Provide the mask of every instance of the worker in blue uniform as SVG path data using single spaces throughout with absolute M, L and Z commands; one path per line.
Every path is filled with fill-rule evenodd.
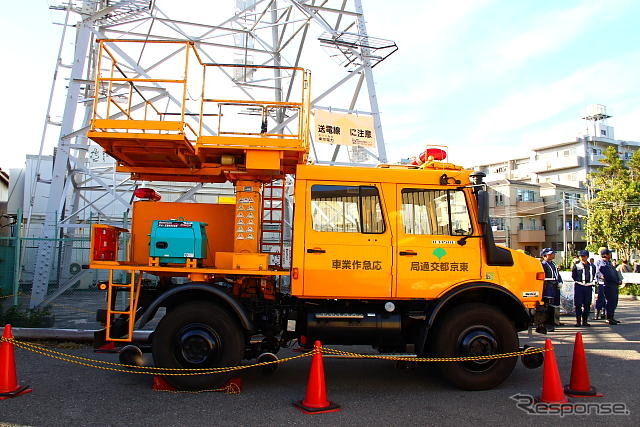
M 609 325 L 616 325 L 622 322 L 616 320 L 614 316 L 618 301 L 618 294 L 619 286 L 621 283 L 617 272 L 611 263 L 611 251 L 604 247 L 600 252 L 601 259 L 596 262 L 596 276 L 604 285 L 604 293 L 606 301 L 606 315 Z
M 597 282 L 596 291 L 597 295 L 595 305 L 596 311 L 595 320 L 602 319 L 606 319 L 606 299 L 604 291 L 604 283 L 601 278 L 597 276 Z M 598 253 L 604 249 L 607 247 L 602 247 L 598 249 Z
M 561 326 L 564 324 L 560 322 L 560 287 L 562 283 L 562 279 L 554 262 L 556 252 L 550 248 L 544 248 L 541 252 L 542 262 L 542 266 L 544 270 L 545 276 L 543 288 L 543 299 L 545 303 L 552 307 L 552 316 L 549 322 L 556 326 Z
M 574 302 L 576 318 L 576 327 L 584 326 L 587 327 L 591 326 L 588 322 L 589 313 L 592 300 L 593 286 L 595 282 L 596 270 L 595 265 L 591 264 L 588 259 L 590 253 L 584 249 L 579 252 L 580 261 L 574 264 L 572 271 L 572 278 L 574 281 Z

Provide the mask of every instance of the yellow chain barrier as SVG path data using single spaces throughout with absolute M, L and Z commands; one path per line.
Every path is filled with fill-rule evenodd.
M 155 391 L 172 393 L 177 394 L 198 394 L 212 392 L 223 392 L 226 394 L 240 394 L 241 390 L 240 386 L 232 382 L 227 385 L 223 387 L 214 389 L 194 390 L 193 391 L 189 390 L 155 390 Z
M 507 353 L 479 356 L 444 357 L 433 357 L 429 358 L 411 357 L 394 356 L 374 355 L 354 353 L 323 347 L 322 350 L 323 353 L 338 355 L 350 358 L 361 358 L 376 359 L 398 361 L 421 362 L 460 362 L 471 361 L 490 360 L 507 358 L 546 352 L 546 348 L 539 348 L 529 347 L 521 351 Z
M 271 361 L 228 367 L 187 369 L 137 366 L 133 366 L 87 358 L 64 353 L 39 345 L 10 338 L 0 337 L 0 342 L 11 342 L 17 347 L 38 354 L 78 365 L 116 372 L 139 374 L 170 376 L 182 376 L 201 375 L 232 372 L 274 364 L 279 364 L 294 360 L 312 356 L 318 352 L 341 357 L 359 359 L 373 359 L 414 362 L 462 362 L 500 359 L 547 352 L 548 349 L 529 347 L 521 351 L 490 355 L 478 356 L 448 357 L 432 357 L 428 358 L 361 354 L 323 347 L 319 349 L 315 348 L 309 351 L 297 355 Z
M 13 343 L 16 347 L 33 352 L 38 354 L 78 365 L 116 372 L 139 374 L 170 376 L 182 376 L 201 375 L 223 373 L 243 370 L 251 368 L 286 362 L 296 359 L 308 357 L 318 352 L 315 350 L 298 355 L 271 361 L 231 367 L 189 369 L 133 366 L 86 358 L 56 351 L 42 346 L 17 340 L 14 338 L 5 338 L 1 337 L 0 342 L 6 341 Z M 126 367 L 127 369 L 114 368 L 100 365 L 106 365 L 122 367 Z M 166 372 L 168 371 L 180 371 L 178 372 Z

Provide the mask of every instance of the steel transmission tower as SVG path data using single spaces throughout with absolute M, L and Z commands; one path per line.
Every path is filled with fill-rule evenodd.
M 125 175 L 116 173 L 114 161 L 90 162 L 88 156 L 97 147 L 85 138 L 94 104 L 107 102 L 102 98 L 94 99 L 94 81 L 98 65 L 94 47 L 96 39 L 192 40 L 207 62 L 222 64 L 282 65 L 309 68 L 313 74 L 312 108 L 371 116 L 374 123 L 377 147 L 372 149 L 325 144 L 312 141 L 310 157 L 315 163 L 371 165 L 387 161 L 381 122 L 373 79 L 373 68 L 398 48 L 392 41 L 372 37 L 367 34 L 361 0 L 237 0 L 217 1 L 86 0 L 68 2 L 56 8 L 66 13 L 66 21 L 77 18 L 73 61 L 70 67 L 63 67 L 61 47 L 54 80 L 55 86 L 59 68 L 70 70 L 61 123 L 51 121 L 51 101 L 42 141 L 45 145 L 47 130 L 52 126 L 59 126 L 53 169 L 40 240 L 37 249 L 30 306 L 34 307 L 47 303 L 70 285 L 62 282 L 53 296 L 48 294 L 50 275 L 54 267 L 56 238 L 71 237 L 79 230 L 91 226 L 78 217 L 89 212 L 107 222 L 123 221 L 113 211 L 126 213 L 130 207 L 132 190 L 138 184 Z M 275 100 L 289 101 L 295 77 L 275 70 L 269 79 L 249 71 L 223 72 L 228 84 L 250 96 L 253 90 L 273 90 Z M 135 43 L 143 47 L 127 52 L 113 43 L 110 47 L 125 61 L 127 69 L 114 71 L 147 78 L 150 72 L 165 68 L 179 51 L 168 49 L 161 52 L 142 43 Z M 150 82 L 138 95 L 145 101 L 130 106 L 131 111 L 143 109 L 150 103 L 166 102 L 166 115 L 179 101 L 169 89 L 156 82 Z M 211 190 L 215 184 L 171 186 L 178 191 L 173 200 L 184 201 Z M 270 133 L 285 128 L 297 117 L 280 112 Z M 63 272 L 70 261 L 71 245 L 65 244 L 58 261 Z M 121 84 L 121 96 L 124 101 L 131 98 L 130 85 Z M 117 118 L 127 113 L 113 108 L 107 118 Z M 34 204 L 35 188 L 34 183 L 29 210 Z M 224 192 L 224 186 L 217 185 L 214 192 Z M 28 211 L 28 224 L 32 221 Z

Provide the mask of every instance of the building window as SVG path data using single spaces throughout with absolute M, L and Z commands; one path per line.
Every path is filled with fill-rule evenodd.
M 531 190 L 517 189 L 517 201 L 522 202 L 534 202 L 536 198 L 535 197 L 535 191 Z
M 567 180 L 570 181 L 576 181 L 577 179 L 576 174 L 574 173 L 569 173 L 571 174 L 567 174 Z
M 311 191 L 311 210 L 313 230 L 323 232 L 336 232 L 378 234 L 384 233 L 385 227 L 379 195 L 377 187 L 361 186 L 313 185 Z
M 490 218 L 490 223 L 494 231 L 502 231 L 506 230 L 505 222 L 505 218 Z
M 497 192 L 495 192 L 495 206 L 504 206 L 505 203 L 504 198 L 504 194 Z
M 430 190 L 411 188 L 406 188 L 401 190 L 402 200 L 402 214 L 404 234 L 453 235 L 469 235 L 472 231 L 470 219 L 465 196 L 462 191 L 440 190 Z

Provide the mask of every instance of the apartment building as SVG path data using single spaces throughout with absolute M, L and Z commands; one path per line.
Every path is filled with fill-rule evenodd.
M 635 151 L 640 149 L 640 142 L 614 139 L 614 128 L 606 124 L 606 107 L 594 104 L 584 118 L 588 121 L 591 135 L 583 135 L 571 140 L 542 144 L 531 148 L 520 157 L 474 165 L 469 168 L 484 172 L 493 197 L 490 213 L 497 242 L 505 244 L 513 249 L 522 249 L 535 256 L 541 247 L 551 247 L 558 251 L 577 251 L 586 247 L 585 225 L 587 213 L 579 201 L 587 195 L 588 175 L 603 166 L 603 153 L 608 147 L 615 146 L 622 160 L 629 160 Z
M 586 210 L 580 202 L 587 196 L 587 190 L 554 183 L 542 183 L 540 187 L 540 194 L 545 204 L 545 212 L 543 223 L 546 235 L 545 242 L 545 247 L 550 247 L 558 251 L 563 251 L 566 245 L 567 250 L 575 252 L 586 248 Z
M 496 181 L 488 182 L 490 202 L 490 212 L 494 236 L 496 243 L 503 244 L 514 249 L 521 249 L 530 254 L 536 256 L 541 250 L 546 239 L 544 223 L 545 204 L 540 192 L 541 185 L 507 179 Z
M 640 142 L 617 140 L 605 137 L 584 136 L 572 141 L 567 141 L 543 145 L 533 148 L 527 156 L 471 166 L 473 169 L 481 171 L 487 174 L 487 181 L 497 181 L 503 179 L 509 179 L 538 184 L 543 183 L 556 183 L 578 188 L 585 188 L 588 174 L 593 172 L 602 166 L 603 152 L 607 147 L 612 146 L 616 147 L 622 159 L 626 160 L 630 159 L 634 151 L 640 149 Z

